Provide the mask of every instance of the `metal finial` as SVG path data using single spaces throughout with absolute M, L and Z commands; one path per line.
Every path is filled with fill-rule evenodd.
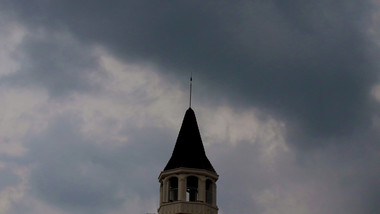
M 191 105 L 192 91 L 192 74 L 191 72 L 190 83 L 190 93 L 189 106 L 191 109 Z

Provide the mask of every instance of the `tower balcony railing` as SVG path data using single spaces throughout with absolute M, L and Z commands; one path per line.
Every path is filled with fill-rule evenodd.
M 171 202 L 163 203 L 158 210 L 158 214 L 167 214 L 186 213 L 192 213 L 213 214 L 217 214 L 218 212 L 218 207 L 199 201 L 173 201 L 175 202 Z

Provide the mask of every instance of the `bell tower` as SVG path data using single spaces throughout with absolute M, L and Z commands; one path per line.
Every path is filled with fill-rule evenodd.
M 216 182 L 219 177 L 207 157 L 204 148 L 200 134 L 194 111 L 190 107 L 186 112 L 183 121 L 171 158 L 164 169 L 160 174 L 158 179 L 160 183 L 160 206 L 158 210 L 158 214 L 218 214 L 218 209 L 216 199 Z

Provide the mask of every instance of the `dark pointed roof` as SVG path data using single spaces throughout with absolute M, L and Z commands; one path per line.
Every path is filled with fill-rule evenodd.
M 215 172 L 213 167 L 207 157 L 205 153 L 204 147 L 202 141 L 197 123 L 194 111 L 190 108 L 186 112 L 183 121 L 177 140 L 176 144 L 171 157 L 164 170 L 168 170 L 177 168 L 182 167 L 190 168 L 203 169 Z

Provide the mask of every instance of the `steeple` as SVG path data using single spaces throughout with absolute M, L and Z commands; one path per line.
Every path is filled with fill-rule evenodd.
M 185 114 L 175 146 L 171 157 L 163 171 L 159 174 L 160 190 L 160 206 L 158 210 L 158 214 L 218 214 L 218 208 L 216 202 L 216 182 L 219 177 L 207 157 L 204 148 L 194 112 L 190 106 Z
M 200 169 L 209 170 L 207 171 L 216 172 L 208 159 L 206 155 L 199 130 L 194 111 L 190 108 L 186 112 L 184 117 L 180 131 L 171 157 L 164 170 L 168 170 L 177 168 L 182 167 Z

